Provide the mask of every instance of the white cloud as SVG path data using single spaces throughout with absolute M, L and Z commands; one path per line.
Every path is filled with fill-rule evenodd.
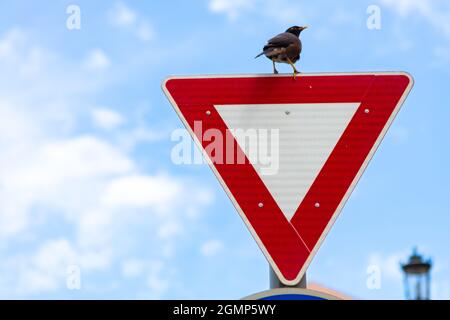
M 82 136 L 71 139 L 46 143 L 34 154 L 33 163 L 26 159 L 18 162 L 16 170 L 5 174 L 4 180 L 9 186 L 13 187 L 39 190 L 41 187 L 50 188 L 58 187 L 75 179 L 82 179 L 112 175 L 129 171 L 133 166 L 131 160 L 107 143 L 92 136 Z
M 0 98 L 0 145 L 4 153 L 7 146 L 12 147 L 17 143 L 26 139 L 32 136 L 36 138 L 40 136 L 42 130 L 36 127 L 32 120 L 25 112 L 24 108 L 16 103 Z
M 214 239 L 210 240 L 209 240 L 202 245 L 200 249 L 201 254 L 206 257 L 211 257 L 217 255 L 223 248 L 223 244 L 221 241 Z
M 149 22 L 145 19 L 139 16 L 138 13 L 123 3 L 118 1 L 109 12 L 109 19 L 112 25 L 123 29 L 131 31 L 140 41 L 146 42 L 152 39 L 155 33 L 153 28 Z
M 153 261 L 148 267 L 146 283 L 147 287 L 151 290 L 148 295 L 150 299 L 160 299 L 163 294 L 169 289 L 170 285 L 169 281 L 167 279 L 167 273 L 168 267 L 161 261 Z
M 142 41 L 146 42 L 151 40 L 154 36 L 155 31 L 154 30 L 152 26 L 146 21 L 142 21 L 138 27 L 136 31 L 136 34 L 138 38 Z
M 95 125 L 101 128 L 108 130 L 114 129 L 123 124 L 125 121 L 121 114 L 112 110 L 103 108 L 99 108 L 92 111 L 92 118 L 94 122 Z
M 24 270 L 20 275 L 19 286 L 18 290 L 24 292 L 43 292 L 59 288 L 64 282 L 67 267 L 75 264 L 77 259 L 75 252 L 66 239 L 57 239 L 43 244 L 38 250 L 35 255 L 30 258 L 24 266 Z
M 8 59 L 14 57 L 16 54 L 18 49 L 17 47 L 23 44 L 24 40 L 24 35 L 20 29 L 10 29 L 12 30 L 8 30 L 0 42 L 0 59 Z
M 158 231 L 158 236 L 163 239 L 168 239 L 173 237 L 177 235 L 181 232 L 183 228 L 182 227 L 179 223 L 172 221 L 170 221 L 160 227 Z
M 397 12 L 403 16 L 410 14 L 410 13 L 419 12 L 424 15 L 427 15 L 432 9 L 433 0 L 381 0 L 381 3 L 387 6 L 393 8 Z
M 109 59 L 105 53 L 101 50 L 99 49 L 95 49 L 91 51 L 90 51 L 86 59 L 84 64 L 87 69 L 90 70 L 94 71 L 103 70 L 107 68 L 111 65 L 111 63 Z
M 65 238 L 57 238 L 45 242 L 40 245 L 34 253 L 26 255 L 22 254 L 18 254 L 3 260 L 2 266 L 0 270 L 3 272 L 9 272 L 8 277 L 4 273 L 1 278 L 2 282 L 7 284 L 7 287 L 1 287 L 0 292 L 11 298 L 18 297 L 25 295 L 44 293 L 63 289 L 66 284 L 68 274 L 67 271 L 70 266 L 78 266 L 82 273 L 105 268 L 109 263 L 109 259 L 101 252 L 92 252 L 80 250 L 77 248 Z
M 141 235 L 129 231 L 141 228 L 147 230 L 146 237 L 153 258 L 167 259 L 166 249 L 173 246 L 175 237 L 179 237 L 190 222 L 212 199 L 211 193 L 190 180 L 167 174 L 144 173 L 132 155 L 135 146 L 150 135 L 151 130 L 139 123 L 130 123 L 130 134 L 135 137 L 129 149 L 123 147 L 120 135 L 110 134 L 107 138 L 85 130 L 80 134 L 78 119 L 85 115 L 87 106 L 92 106 L 92 93 L 109 83 L 92 81 L 93 76 L 79 68 L 80 64 L 69 62 L 52 52 L 33 43 L 33 38 L 21 30 L 11 30 L 0 37 L 0 67 L 3 73 L 0 82 L 0 237 L 2 245 L 0 249 L 0 295 L 6 297 L 24 297 L 63 290 L 66 282 L 66 270 L 69 265 L 79 265 L 84 275 L 98 271 L 107 271 L 142 240 Z M 160 269 L 147 266 L 143 276 L 148 288 L 158 294 L 165 292 L 168 283 L 161 280 Z M 16 71 L 33 56 L 33 52 L 45 52 L 47 61 L 39 61 L 40 77 Z M 96 112 L 97 123 L 111 128 L 120 124 L 117 115 Z M 58 236 L 52 237 L 46 230 L 58 222 Z M 23 94 L 23 87 L 29 87 L 27 94 Z M 9 250 L 16 243 L 25 244 Z M 126 136 L 128 131 L 124 129 L 120 133 Z M 146 133 L 135 134 L 138 129 Z M 105 65 L 97 62 L 92 65 Z
M 47 58 L 46 57 L 47 53 L 42 51 L 42 49 L 36 46 L 29 47 L 25 53 L 23 49 L 26 47 L 26 34 L 19 29 L 15 28 L 7 31 L 4 36 L 0 41 L 0 62 L 10 65 L 16 65 L 16 72 L 22 77 L 28 78 L 39 75 L 47 62 Z
M 58 239 L 46 243 L 41 246 L 36 254 L 33 258 L 33 264 L 38 268 L 52 273 L 65 272 L 65 267 L 67 266 L 76 264 L 77 261 L 75 251 L 66 239 Z
M 136 12 L 131 9 L 123 3 L 119 2 L 114 5 L 114 6 L 110 12 L 109 16 L 111 21 L 114 25 L 121 26 L 129 26 L 134 25 L 137 19 L 137 15 Z
M 111 266 L 113 258 L 113 251 L 109 248 L 93 249 L 95 248 L 83 248 L 79 243 L 77 248 L 78 254 L 78 264 L 83 270 L 87 272 L 101 270 L 107 270 Z
M 182 188 L 180 184 L 177 180 L 167 176 L 155 176 L 155 177 L 140 175 L 136 175 L 132 176 L 126 176 L 115 179 L 110 182 L 101 198 L 101 203 L 108 207 L 146 207 L 153 206 L 161 209 L 171 205 L 170 203 L 176 202 Z
M 122 272 L 125 277 L 130 278 L 134 278 L 140 276 L 144 273 L 146 266 L 145 262 L 141 260 L 135 259 L 129 259 L 131 260 L 127 260 L 122 263 Z
M 167 267 L 162 260 L 157 260 L 147 261 L 136 259 L 129 259 L 122 264 L 122 273 L 127 278 L 133 278 L 144 277 L 144 284 L 145 286 L 144 291 L 138 294 L 138 298 L 149 299 L 161 299 L 163 294 L 173 285 L 167 280 L 168 276 Z
M 119 143 L 122 146 L 126 149 L 130 149 L 134 147 L 138 144 L 146 142 L 152 142 L 156 141 L 161 140 L 165 137 L 164 133 L 158 132 L 145 127 L 137 127 L 130 130 L 123 132 L 118 133 L 118 137 Z
M 114 80 L 109 77 L 94 77 L 85 75 L 83 68 L 98 66 L 98 62 L 94 63 L 88 59 L 93 55 L 87 55 L 87 59 L 80 61 L 67 60 L 62 57 L 60 52 L 53 51 L 43 47 L 36 34 L 31 31 L 15 28 L 6 31 L 0 35 L 0 67 L 3 75 L 0 79 L 0 100 L 9 104 L 14 104 L 14 108 L 24 109 L 30 104 L 34 104 L 34 108 L 27 110 L 33 120 L 46 121 L 53 120 L 62 121 L 73 120 L 73 114 L 71 101 L 74 97 L 83 96 L 90 92 L 95 92 Z M 64 130 L 70 129 L 70 124 L 67 122 L 56 125 L 52 122 L 51 126 Z M 23 94 L 23 88 L 27 88 L 27 95 Z
M 432 0 L 381 0 L 382 4 L 391 9 L 402 17 L 410 17 L 415 15 L 424 19 L 428 23 L 434 27 L 439 31 L 444 33 L 448 37 L 450 37 L 450 4 L 448 1 Z
M 77 197 L 84 193 L 76 188 L 84 184 L 96 185 L 95 180 L 100 181 L 111 176 L 126 173 L 133 169 L 133 162 L 112 146 L 92 136 L 83 136 L 60 141 L 35 141 L 36 146 L 32 146 L 32 136 L 27 138 L 31 141 L 24 140 L 28 146 L 23 146 L 23 150 L 12 147 L 10 151 L 6 148 L 0 154 L 4 156 L 7 161 L 0 172 L 1 187 L 0 196 L 0 235 L 9 236 L 21 232 L 28 227 L 30 221 L 28 217 L 33 206 L 39 203 L 54 207 L 62 207 L 66 210 L 72 206 L 74 211 L 78 210 Z M 24 145 L 23 140 L 15 141 Z
M 234 21 L 245 15 L 252 14 L 257 14 L 285 24 L 288 23 L 297 24 L 301 23 L 298 21 L 305 21 L 306 10 L 307 8 L 296 1 L 278 0 L 209 0 L 208 5 L 208 9 L 213 13 L 220 14 L 224 14 L 230 21 Z
M 357 12 L 347 10 L 349 9 L 347 8 L 343 9 L 345 8 L 338 7 L 331 18 L 331 22 L 337 25 L 348 25 L 359 26 L 360 18 Z
M 253 8 L 255 4 L 255 0 L 209 0 L 209 11 L 216 13 L 222 13 L 226 15 L 229 19 L 233 20 L 237 18 L 241 14 L 245 11 L 247 11 Z
M 168 281 L 163 279 L 159 272 L 158 274 L 150 274 L 147 278 L 147 284 L 151 291 L 151 293 L 150 297 L 156 299 L 160 299 L 163 294 L 167 291 L 169 287 L 169 283 Z

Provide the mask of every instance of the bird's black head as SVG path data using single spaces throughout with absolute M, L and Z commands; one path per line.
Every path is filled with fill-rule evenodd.
M 308 28 L 307 26 L 293 26 L 286 30 L 286 32 L 296 35 L 298 38 L 300 34 L 303 30 L 304 30 Z

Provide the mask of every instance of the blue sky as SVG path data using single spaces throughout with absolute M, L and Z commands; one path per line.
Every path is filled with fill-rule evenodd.
M 450 155 L 448 126 L 450 94 L 450 4 L 437 0 L 321 1 L 260 0 L 132 1 L 34 1 L 1 1 L 0 8 L 0 259 L 0 298 L 136 298 L 237 299 L 268 288 L 268 265 L 208 166 L 175 166 L 170 159 L 172 131 L 181 127 L 181 123 L 160 89 L 160 83 L 167 75 L 257 73 L 271 72 L 271 63 L 265 59 L 253 59 L 268 38 L 295 24 L 311 26 L 302 35 L 304 51 L 298 66 L 304 72 L 374 71 L 401 70 L 410 72 L 415 77 L 415 87 L 332 230 L 308 270 L 308 280 L 341 291 L 358 298 L 402 299 L 403 295 L 399 261 L 406 259 L 413 246 L 433 258 L 433 298 L 450 298 L 450 274 L 449 231 Z M 68 30 L 66 9 L 72 3 L 81 8 L 81 30 Z M 366 25 L 368 5 L 380 6 L 381 30 L 369 30 Z M 367 287 L 367 268 L 372 265 L 380 266 L 381 288 L 374 290 Z M 73 291 L 67 287 L 68 269 L 75 267 L 81 271 L 81 288 Z M 289 72 L 288 66 L 280 66 L 280 71 Z

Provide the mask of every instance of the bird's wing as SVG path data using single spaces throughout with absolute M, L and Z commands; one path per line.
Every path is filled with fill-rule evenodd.
M 285 54 L 288 48 L 296 45 L 300 40 L 294 35 L 290 33 L 281 33 L 268 41 L 268 42 L 264 47 L 263 52 L 266 56 L 270 58 L 281 54 Z
M 286 48 L 290 45 L 298 41 L 298 38 L 294 35 L 290 33 L 284 33 L 280 34 L 269 40 L 265 48 L 271 48 L 275 47 L 280 48 Z

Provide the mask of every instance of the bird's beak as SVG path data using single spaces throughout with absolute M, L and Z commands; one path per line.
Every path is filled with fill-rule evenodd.
M 309 27 L 307 26 L 303 26 L 302 29 L 303 30 L 307 29 Z

